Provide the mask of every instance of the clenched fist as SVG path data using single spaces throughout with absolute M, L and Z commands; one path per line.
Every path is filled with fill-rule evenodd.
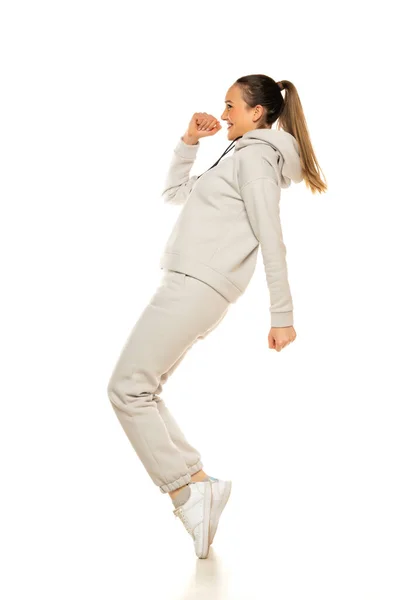
M 273 327 L 271 328 L 268 336 L 269 348 L 274 349 L 279 352 L 286 346 L 295 340 L 297 336 L 293 326 L 287 327 Z
M 188 126 L 187 130 L 182 139 L 187 143 L 196 144 L 199 139 L 211 136 L 220 131 L 222 127 L 218 119 L 212 115 L 204 112 L 198 112 L 193 114 Z

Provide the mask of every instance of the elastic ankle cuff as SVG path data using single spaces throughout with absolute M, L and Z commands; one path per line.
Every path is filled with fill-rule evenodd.
M 179 488 L 191 482 L 191 478 L 190 474 L 186 474 L 170 483 L 164 484 L 160 487 L 160 491 L 163 493 L 167 493 Z

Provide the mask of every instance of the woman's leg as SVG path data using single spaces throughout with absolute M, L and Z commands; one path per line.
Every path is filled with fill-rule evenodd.
M 159 394 L 167 381 L 189 351 L 197 341 L 203 339 L 214 330 L 227 313 L 229 306 L 228 304 L 225 310 L 217 321 L 205 332 L 197 337 L 196 339 L 186 350 L 169 370 L 161 376 L 159 389 L 154 394 L 154 399 L 157 403 L 157 407 L 160 415 L 164 422 L 171 439 L 183 456 L 186 462 L 192 481 L 201 481 L 207 476 L 203 470 L 199 452 L 189 443 L 176 420 Z M 190 280 L 194 278 L 187 278 L 185 281 L 185 286 L 199 286 L 198 282 Z
M 166 270 L 161 284 L 139 318 L 123 348 L 108 385 L 108 395 L 117 416 L 133 447 L 153 481 L 163 493 L 176 490 L 191 481 L 191 476 L 203 468 L 199 452 L 188 442 L 160 396 L 164 384 L 196 340 L 205 337 L 220 321 L 225 315 L 230 303 L 211 287 L 198 280 L 180 273 Z

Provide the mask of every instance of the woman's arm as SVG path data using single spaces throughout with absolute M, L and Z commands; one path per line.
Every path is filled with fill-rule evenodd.
M 163 191 L 161 195 L 165 202 L 177 205 L 181 205 L 185 203 L 194 184 L 198 178 L 197 174 L 190 177 L 190 172 L 196 157 L 200 145 L 198 140 L 196 144 L 190 144 L 185 142 L 182 135 L 175 148 L 168 172 L 166 178 Z
M 293 303 L 288 278 L 288 273 L 286 259 L 286 247 L 283 240 L 280 218 L 280 188 L 277 183 L 268 177 L 262 176 L 245 183 L 240 189 L 240 193 L 245 205 L 249 221 L 255 236 L 260 244 L 270 296 L 271 327 L 285 327 L 293 325 Z

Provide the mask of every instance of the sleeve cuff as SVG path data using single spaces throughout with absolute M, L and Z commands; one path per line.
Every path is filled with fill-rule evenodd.
M 271 327 L 284 327 L 293 326 L 293 311 L 289 311 L 287 312 L 283 312 L 271 313 Z
M 180 138 L 175 148 L 175 152 L 180 156 L 184 158 L 189 158 L 187 159 L 195 158 L 197 153 L 200 146 L 199 140 L 196 144 L 193 145 L 187 144 Z

